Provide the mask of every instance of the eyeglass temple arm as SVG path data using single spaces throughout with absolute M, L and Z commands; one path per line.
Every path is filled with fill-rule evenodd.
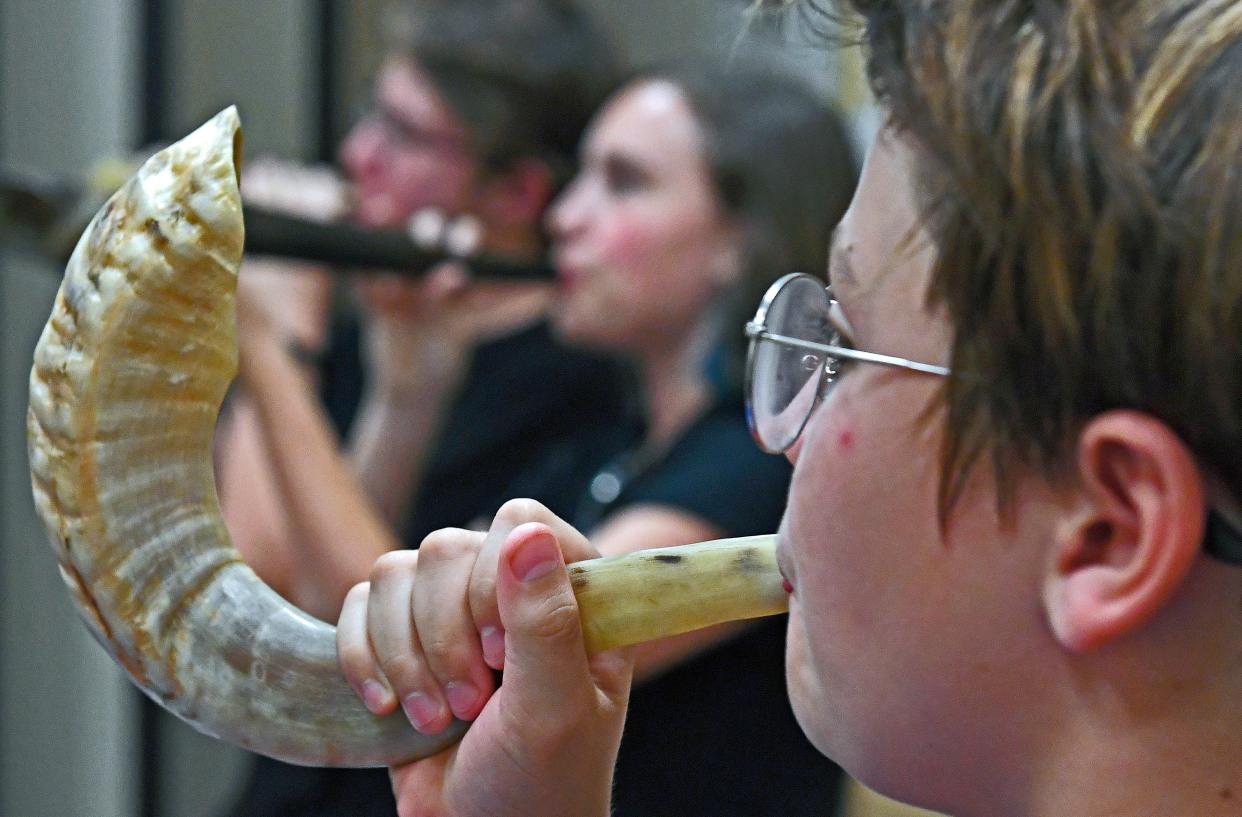
M 826 344 L 822 344 L 769 332 L 760 324 L 752 321 L 746 324 L 745 331 L 748 338 L 758 338 L 831 356 L 908 369 L 946 377 L 951 372 L 948 368 L 901 358 Z M 1229 524 L 1222 515 L 1213 510 L 1208 513 L 1204 542 L 1205 551 L 1213 557 L 1229 564 L 1242 565 L 1242 533 Z
M 764 329 L 762 325 L 750 321 L 746 326 L 746 337 L 768 340 L 794 347 L 842 358 L 907 369 L 940 376 L 947 376 L 951 373 L 949 368 L 933 364 L 924 363 L 903 358 L 804 340 L 797 338 L 776 334 Z

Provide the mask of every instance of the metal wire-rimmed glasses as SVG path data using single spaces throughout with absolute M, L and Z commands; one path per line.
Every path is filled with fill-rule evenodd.
M 469 153 L 473 148 L 469 135 L 442 128 L 428 127 L 423 123 L 406 119 L 377 100 L 357 108 L 351 121 L 357 126 L 368 126 L 376 128 L 386 146 L 409 152 L 432 152 L 450 154 Z
M 950 368 L 842 346 L 830 315 L 834 303 L 830 289 L 813 276 L 791 272 L 773 283 L 765 294 L 754 317 L 744 328 L 749 341 L 745 388 L 746 417 L 752 435 L 760 449 L 773 454 L 783 453 L 796 442 L 817 405 L 827 395 L 838 375 L 842 361 L 849 360 L 894 367 L 937 376 L 949 376 Z M 1222 561 L 1242 566 L 1242 531 L 1230 524 L 1219 510 L 1208 507 L 1204 543 L 1207 554 Z
M 842 361 L 849 360 L 901 368 L 931 375 L 946 376 L 951 372 L 946 367 L 840 346 L 840 335 L 833 326 L 830 313 L 834 303 L 830 289 L 817 279 L 804 273 L 790 273 L 775 281 L 765 294 L 754 317 L 744 328 L 749 341 L 745 388 L 746 414 L 751 433 L 760 448 L 769 453 L 783 453 L 797 440 L 815 408 L 836 380 Z

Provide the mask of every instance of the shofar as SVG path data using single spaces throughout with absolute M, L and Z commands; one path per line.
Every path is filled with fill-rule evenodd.
M 467 725 L 458 723 L 438 737 L 415 733 L 400 714 L 378 719 L 367 711 L 339 674 L 333 628 L 290 605 L 257 578 L 232 545 L 219 511 L 210 454 L 214 426 L 224 393 L 236 370 L 234 303 L 237 270 L 244 247 L 237 171 L 241 140 L 237 112 L 229 107 L 188 137 L 154 156 L 96 215 L 76 247 L 33 362 L 28 417 L 29 455 L 35 501 L 78 609 L 98 641 L 150 697 L 203 732 L 290 763 L 331 766 L 386 766 L 438 752 L 461 736 Z M 584 562 L 571 567 L 590 649 L 597 650 L 668 635 L 722 621 L 780 612 L 787 602 L 774 560 L 772 537 L 756 537 Z

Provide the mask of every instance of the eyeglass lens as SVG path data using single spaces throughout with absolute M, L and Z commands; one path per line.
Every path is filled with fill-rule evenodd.
M 354 112 L 353 122 L 358 126 L 369 126 L 377 128 L 389 145 L 412 151 L 455 151 L 465 149 L 468 145 L 466 137 L 456 133 L 426 127 L 417 122 L 407 121 L 378 102 L 371 102 L 366 105 L 358 107 Z
M 801 432 L 817 400 L 826 362 L 823 354 L 757 336 L 752 342 L 749 405 L 752 429 L 759 443 L 764 449 L 774 453 L 784 451 L 792 445 Z M 820 343 L 830 342 L 834 333 L 829 319 L 830 301 L 822 282 L 808 276 L 798 276 L 786 280 L 772 298 L 767 309 L 764 328 L 770 333 Z

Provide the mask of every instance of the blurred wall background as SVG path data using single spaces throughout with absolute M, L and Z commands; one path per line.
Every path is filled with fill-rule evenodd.
M 136 796 L 140 753 L 137 738 L 137 708 L 133 691 L 75 619 L 32 510 L 24 452 L 25 381 L 33 345 L 58 283 L 42 257 L 6 243 L 0 249 L 0 625 L 0 813 L 9 817 L 56 815 L 127 817 L 138 814 Z M 24 0 L 4 0 L 0 10 L 0 162 L 53 171 L 82 167 L 102 154 L 132 148 L 138 98 L 133 92 L 140 68 L 133 60 L 136 30 L 131 0 L 60 0 L 53 4 Z
M 327 159 L 348 124 L 348 113 L 379 59 L 377 31 L 383 0 L 5 0 L 0 3 L 0 168 L 18 168 L 53 178 L 86 179 L 102 159 L 123 156 L 151 142 L 178 137 L 227 104 L 238 103 L 245 125 L 248 156 L 269 152 L 308 160 Z M 34 246 L 11 235 L 0 237 L 0 815 L 7 817 L 208 817 L 231 797 L 245 763 L 242 752 L 200 736 L 146 702 L 91 640 L 71 609 L 31 504 L 24 443 L 26 384 L 31 354 L 59 282 L 60 268 Z M 589 0 L 602 19 L 614 27 L 618 40 L 638 61 L 732 48 L 743 23 L 744 0 Z M 786 45 L 783 54 L 824 91 L 859 111 L 860 140 L 874 127 L 854 73 L 842 84 L 832 55 L 806 45 Z M 775 38 L 777 33 L 764 28 L 751 36 Z

